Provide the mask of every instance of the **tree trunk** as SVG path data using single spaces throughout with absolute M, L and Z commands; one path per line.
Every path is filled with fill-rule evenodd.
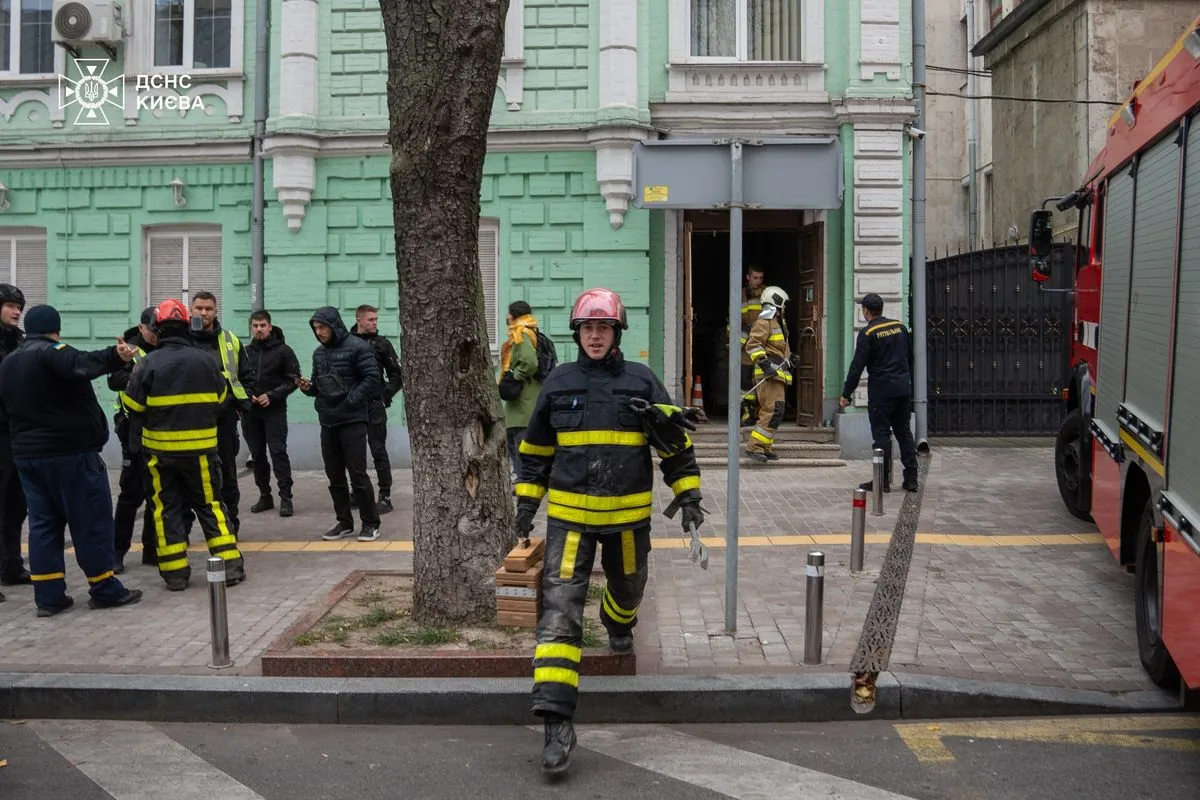
M 477 246 L 482 176 L 492 104 L 497 86 L 508 0 L 380 0 L 388 51 L 389 138 L 392 154 L 390 180 L 393 200 L 406 409 L 413 455 L 414 513 L 414 620 L 425 625 L 483 623 L 495 621 L 495 572 L 516 540 L 511 531 L 513 511 L 504 416 L 490 359 Z

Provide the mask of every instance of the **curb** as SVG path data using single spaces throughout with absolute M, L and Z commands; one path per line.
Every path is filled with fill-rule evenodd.
M 89 719 L 188 722 L 300 724 L 511 725 L 531 723 L 528 679 L 370 679 L 0 673 L 0 719 Z M 590 677 L 584 681 L 577 721 L 583 724 L 643 723 L 666 724 L 826 722 L 859 719 L 913 719 L 1127 713 L 1176 712 L 1182 708 L 1179 698 L 1163 691 L 1112 693 L 885 672 L 878 676 L 875 709 L 859 715 L 850 708 L 851 678 L 846 672 L 784 675 Z

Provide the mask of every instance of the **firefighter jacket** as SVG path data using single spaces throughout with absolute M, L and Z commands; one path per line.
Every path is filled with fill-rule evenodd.
M 310 388 L 305 394 L 316 398 L 314 403 L 320 425 L 331 427 L 360 422 L 369 423 L 369 404 L 372 398 L 378 395 L 382 381 L 379 366 L 371 347 L 363 340 L 350 334 L 336 309 L 332 307 L 324 307 L 315 311 L 309 323 L 321 323 L 330 327 L 335 335 L 329 344 L 320 343 L 314 352 Z
M 771 378 L 790 386 L 793 382 L 790 359 L 790 350 L 782 317 L 776 307 L 768 306 L 762 310 L 752 327 L 746 345 L 745 352 L 755 365 L 754 380 L 756 384 L 765 378 L 768 372 L 763 367 L 767 365 L 775 370 Z
M 137 350 L 134 358 L 117 371 L 109 375 L 107 382 L 108 388 L 116 393 L 116 400 L 114 404 L 114 429 L 123 447 L 128 448 L 129 420 L 124 403 L 124 390 L 137 363 L 156 347 L 150 344 L 141 336 L 139 327 L 136 326 L 125 331 L 123 337 L 127 344 L 134 346 Z
M 912 391 L 912 348 L 908 329 L 899 321 L 891 320 L 879 315 L 859 333 L 855 352 L 843 389 L 842 396 L 850 399 L 858 386 L 864 367 L 868 372 L 868 391 L 870 399 L 880 399 L 910 396 Z
M 581 353 L 576 363 L 560 365 L 546 378 L 520 447 L 521 474 L 515 489 L 520 503 L 531 503 L 535 508 L 544 496 L 547 501 L 547 514 L 550 521 L 582 533 L 603 534 L 648 526 L 653 510 L 653 467 L 650 448 L 640 416 L 628 403 L 634 397 L 665 406 L 673 404 L 659 378 L 645 365 L 626 362 L 616 349 L 605 361 L 595 361 Z M 692 444 L 689 438 L 676 454 L 660 453 L 662 478 L 678 497 L 700 500 L 700 473 Z
M 123 363 L 115 346 L 92 352 L 80 351 L 63 342 L 38 335 L 27 337 L 14 352 L 6 356 L 0 366 L 0 428 L 7 428 L 11 437 L 11 452 L 14 459 L 47 458 L 89 452 L 99 452 L 108 441 L 109 426 L 90 381 L 121 367 Z
M 288 396 L 296 389 L 295 380 L 302 374 L 297 356 L 286 342 L 282 328 L 273 325 L 267 339 L 262 341 L 252 338 L 245 348 L 253 376 L 252 381 L 247 385 L 254 396 L 266 394 L 270 401 L 267 411 L 285 408 Z M 251 411 L 263 411 L 262 407 L 254 406 Z
M 214 320 L 213 329 L 205 331 L 192 332 L 191 336 L 197 347 L 212 354 L 230 389 L 227 401 L 239 410 L 246 411 L 251 407 L 246 387 L 253 384 L 253 374 L 251 366 L 238 337 L 222 327 L 219 320 Z
M 123 402 L 131 417 L 129 449 L 168 457 L 189 456 L 216 453 L 218 445 L 217 421 L 229 391 L 227 382 L 212 358 L 186 338 L 179 336 L 160 337 L 158 348 L 139 360 L 124 391 Z
M 0 364 L 7 355 L 15 351 L 23 337 L 23 332 L 18 328 L 0 324 Z M 7 427 L 0 426 L 0 467 L 13 466 L 10 437 Z
M 367 342 L 375 356 L 381 371 L 382 383 L 381 392 L 376 402 L 382 402 L 385 407 L 390 407 L 394 398 L 403 388 L 402 370 L 397 352 L 388 338 L 377 333 L 370 334 L 359 332 L 356 325 L 350 329 L 351 334 Z
M 741 329 L 742 365 L 748 365 L 753 363 L 746 352 L 746 348 L 750 332 L 762 309 L 761 296 L 761 288 L 753 291 L 747 287 L 743 287 L 742 292 L 741 319 Z

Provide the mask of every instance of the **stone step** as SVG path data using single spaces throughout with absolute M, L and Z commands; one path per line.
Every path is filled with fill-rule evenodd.
M 832 443 L 798 442 L 791 441 L 777 441 L 772 448 L 784 458 L 806 459 L 811 458 L 839 458 L 841 449 L 839 445 Z M 725 456 L 728 448 L 727 440 L 713 441 L 707 440 L 694 440 L 694 446 L 697 456 Z
M 781 455 L 781 458 L 775 461 L 761 463 L 745 457 L 738 460 L 742 468 L 831 468 L 848 466 L 848 462 L 842 459 L 828 458 L 788 458 Z M 728 468 L 728 460 L 725 458 L 698 456 L 696 460 L 699 467 Z
M 791 442 L 830 443 L 835 442 L 835 431 L 831 428 L 799 428 L 792 426 L 784 426 L 776 431 L 776 441 L 780 443 Z M 728 435 L 728 428 L 724 422 L 711 423 L 698 425 L 696 431 L 690 433 L 691 438 L 696 441 L 727 441 Z M 741 429 L 744 437 L 750 428 Z

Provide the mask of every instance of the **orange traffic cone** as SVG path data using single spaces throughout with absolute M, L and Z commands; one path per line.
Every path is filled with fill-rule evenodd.
M 704 408 L 704 402 L 701 376 L 697 373 L 694 384 L 693 391 L 692 405 L 700 408 Z

